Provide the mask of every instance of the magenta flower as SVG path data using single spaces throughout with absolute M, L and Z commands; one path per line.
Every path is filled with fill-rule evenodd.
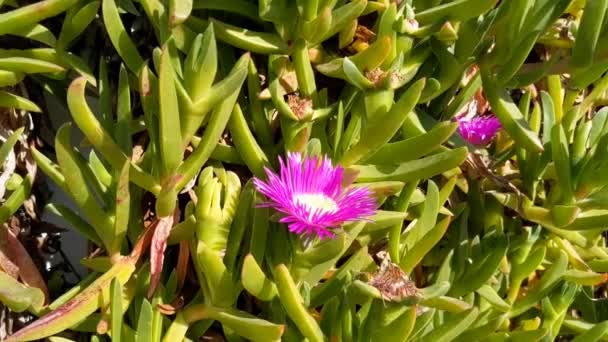
M 346 221 L 353 221 L 367 218 L 375 213 L 376 204 L 368 187 L 351 187 L 350 183 L 342 186 L 344 170 L 341 166 L 334 167 L 327 156 L 321 159 L 314 157 L 307 157 L 303 159 L 300 153 L 288 153 L 286 164 L 280 156 L 280 176 L 266 167 L 267 183 L 254 177 L 254 183 L 258 191 L 267 197 L 269 201 L 262 204 L 261 206 L 274 208 L 284 216 L 279 221 L 288 225 L 290 231 L 299 234 L 304 233 L 308 235 L 317 234 L 321 239 L 334 236 L 330 229 L 338 227 Z
M 493 115 L 486 115 L 484 116 L 478 116 L 471 119 L 458 119 L 459 127 L 458 127 L 460 135 L 471 144 L 476 145 L 485 145 L 492 141 L 496 134 L 502 128 L 500 121 Z

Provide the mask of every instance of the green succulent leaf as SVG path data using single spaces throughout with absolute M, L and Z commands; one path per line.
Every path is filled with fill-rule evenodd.
M 394 165 L 387 164 L 383 165 L 355 165 L 349 168 L 357 174 L 357 180 L 361 182 L 373 182 L 394 180 L 399 181 L 411 181 L 431 177 L 440 174 L 460 165 L 467 156 L 467 148 L 458 148 L 419 159 L 401 163 Z
M 143 60 L 131 38 L 129 36 L 121 20 L 117 6 L 113 0 L 102 0 L 102 13 L 105 24 L 105 27 L 112 43 L 118 53 L 124 60 L 128 68 L 133 72 L 138 72 L 143 65 Z
M 10 33 L 39 22 L 44 19 L 60 14 L 78 2 L 78 0 L 47 0 L 25 6 L 0 14 L 0 34 Z
M 4 272 L 0 272 L 0 284 L 2 285 L 0 288 L 0 302 L 8 306 L 12 310 L 16 312 L 22 312 L 29 309 L 33 312 L 38 312 L 42 309 L 45 299 L 44 294 L 40 289 L 24 285 Z

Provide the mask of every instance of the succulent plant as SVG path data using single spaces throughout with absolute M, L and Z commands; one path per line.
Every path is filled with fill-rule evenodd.
M 0 41 L 6 49 L 0 49 L 0 114 L 54 117 L 46 102 L 50 97 L 65 107 L 72 119 L 52 133 L 54 150 L 27 143 L 21 134 L 35 135 L 30 126 L 1 126 L 0 223 L 9 220 L 28 198 L 36 177 L 46 176 L 74 203 L 48 203 L 45 208 L 84 236 L 96 251 L 80 261 L 91 273 L 60 296 L 52 296 L 27 251 L 9 229 L 0 227 L 0 302 L 17 313 L 26 311 L 39 318 L 4 341 L 89 339 L 93 341 L 189 341 L 213 336 L 230 341 L 435 341 L 554 340 L 595 341 L 608 339 L 605 308 L 608 255 L 605 232 L 608 228 L 608 109 L 607 0 L 375 0 L 137 0 L 47 0 L 37 2 L 0 0 Z M 32 153 L 26 172 L 14 170 L 15 148 L 22 146 Z

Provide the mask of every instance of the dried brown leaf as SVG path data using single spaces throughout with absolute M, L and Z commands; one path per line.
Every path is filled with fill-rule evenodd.
M 160 281 L 160 277 L 164 261 L 164 254 L 167 244 L 167 240 L 169 236 L 174 220 L 173 216 L 159 218 L 155 227 L 150 246 L 150 256 L 151 276 L 150 285 L 147 294 L 148 297 L 152 297 Z
M 177 288 L 176 292 L 179 293 L 182 289 L 185 282 L 186 277 L 188 269 L 190 254 L 189 241 L 181 241 L 179 245 L 179 253 L 177 265 L 176 269 L 177 277 Z

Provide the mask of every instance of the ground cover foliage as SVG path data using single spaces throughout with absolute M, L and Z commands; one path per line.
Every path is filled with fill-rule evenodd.
M 233 341 L 596 341 L 608 339 L 606 275 L 608 271 L 608 108 L 608 0 L 259 0 L 0 0 L 0 223 L 0 300 L 9 318 L 0 323 L 0 339 L 7 341 L 193 341 L 205 339 Z M 79 261 L 90 272 L 73 285 L 39 260 L 65 228 L 79 231 L 90 246 L 90 255 Z M 46 180 L 70 198 L 71 204 L 50 202 L 42 189 Z M 56 128 L 51 122 L 58 106 L 69 113 L 70 121 Z M 61 228 L 43 222 L 42 211 L 61 217 Z

